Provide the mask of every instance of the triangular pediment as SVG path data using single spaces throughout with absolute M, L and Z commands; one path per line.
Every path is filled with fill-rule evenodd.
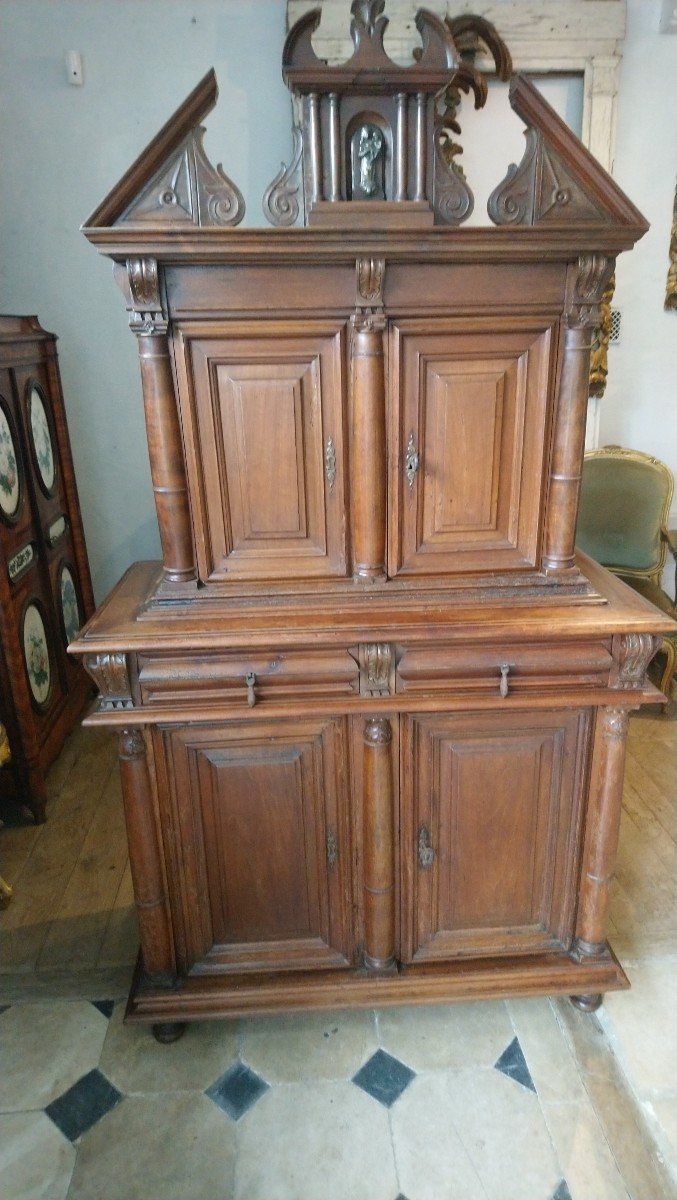
M 548 103 L 536 87 L 522 75 L 513 76 L 510 87 L 510 103 L 516 114 L 526 122 L 526 150 L 521 163 L 510 167 L 506 177 L 489 197 L 488 212 L 496 225 L 546 225 L 561 228 L 591 225 L 621 226 L 634 229 L 640 236 L 648 227 L 648 223 L 610 176 Z
M 158 133 L 85 223 L 83 229 L 125 225 L 162 228 L 185 225 L 204 227 L 237 225 L 244 215 L 244 200 L 239 190 L 219 166 L 213 167 L 203 148 L 204 129 L 199 123 L 213 108 L 219 95 L 214 71 L 210 70 Z

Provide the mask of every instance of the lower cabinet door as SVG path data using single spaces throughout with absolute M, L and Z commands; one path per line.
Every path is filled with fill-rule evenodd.
M 351 960 L 350 905 L 350 842 L 345 721 L 338 719 L 282 719 L 159 729 L 155 734 L 155 759 L 167 864 L 178 960 L 182 971 L 205 972 L 341 967 Z
M 465 955 L 497 955 L 567 949 L 573 932 L 580 848 L 582 808 L 588 755 L 590 712 L 583 710 L 412 716 L 403 720 L 403 922 L 403 957 L 405 961 L 437 960 Z

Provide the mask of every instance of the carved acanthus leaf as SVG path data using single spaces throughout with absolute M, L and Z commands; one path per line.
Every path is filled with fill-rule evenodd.
M 225 174 L 220 163 L 215 168 L 206 155 L 203 144 L 204 128 L 198 127 L 192 131 L 169 162 L 165 164 L 116 222 L 116 224 L 190 224 L 202 227 L 236 225 L 242 220 L 245 210 L 244 200 L 238 188 Z
M 596 328 L 599 324 L 601 317 L 600 303 L 615 267 L 615 260 L 599 253 L 590 252 L 579 256 L 577 271 L 569 290 L 565 312 L 565 322 L 570 327 L 581 328 L 585 327 Z
M 100 709 L 105 710 L 113 710 L 128 709 L 133 707 L 127 661 L 127 656 L 122 652 L 92 654 L 84 656 L 83 665 L 100 692 Z
M 362 695 L 371 695 L 380 696 L 390 694 L 392 681 L 393 659 L 392 646 L 388 643 L 369 643 L 360 645 L 359 652 L 360 674 L 360 691 Z
M 293 226 L 300 220 L 303 195 L 302 184 L 303 180 L 302 169 L 303 141 L 300 129 L 296 125 L 293 129 L 294 147 L 289 167 L 283 163 L 280 171 L 275 177 L 263 195 L 263 211 L 267 220 L 274 226 Z
M 646 633 L 630 633 L 619 636 L 618 645 L 618 673 L 614 685 L 621 689 L 630 689 L 639 687 L 644 683 L 648 666 L 660 647 L 662 638 Z
M 357 303 L 373 307 L 383 307 L 383 289 L 385 274 L 385 259 L 372 257 L 358 259 L 356 265 L 357 291 Z

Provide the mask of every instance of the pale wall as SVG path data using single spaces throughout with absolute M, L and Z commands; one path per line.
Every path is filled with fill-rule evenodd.
M 614 176 L 651 223 L 651 228 L 631 253 L 619 256 L 615 302 L 622 310 L 622 341 L 609 352 L 609 381 L 601 409 L 600 443 L 618 443 L 660 456 L 677 475 L 677 311 L 663 311 L 673 199 L 677 168 L 677 35 L 658 34 L 659 0 L 628 0 L 628 24 L 621 71 L 618 105 L 618 134 Z M 677 526 L 677 505 L 673 510 L 673 523 Z
M 248 221 L 261 224 L 260 196 L 290 147 L 288 95 L 280 79 L 280 55 L 285 27 L 285 0 L 49 0 L 2 0 L 0 7 L 0 311 L 37 312 L 45 327 L 57 332 L 76 469 L 96 590 L 99 599 L 132 560 L 160 554 L 151 494 L 134 337 L 128 332 L 122 299 L 111 280 L 109 264 L 88 245 L 77 227 L 210 65 L 215 66 L 221 91 L 218 107 L 207 120 L 206 150 L 237 181 L 248 203 Z M 616 176 L 652 223 L 651 231 L 632 254 L 620 257 L 617 295 L 624 319 L 623 345 L 611 351 L 608 398 L 603 401 L 601 438 L 659 453 L 677 473 L 677 425 L 674 401 L 677 360 L 677 315 L 662 310 L 677 140 L 677 109 L 674 92 L 677 69 L 677 38 L 657 34 L 659 0 L 629 0 L 629 33 L 621 79 Z M 67 85 L 62 53 L 74 47 L 84 54 L 85 87 Z
M 221 91 L 218 106 L 207 119 L 206 149 L 213 161 L 220 161 L 244 193 L 251 223 L 262 224 L 261 195 L 291 147 L 289 95 L 280 78 L 280 56 L 285 30 L 285 0 L 97 0 L 0 0 L 0 312 L 37 313 L 44 327 L 59 334 L 59 354 L 79 490 L 96 593 L 99 600 L 134 559 L 160 556 L 150 481 L 134 335 L 128 330 L 123 298 L 112 281 L 110 264 L 86 242 L 78 227 L 207 70 L 214 65 Z M 80 49 L 84 60 L 84 87 L 74 87 L 65 82 L 64 51 Z

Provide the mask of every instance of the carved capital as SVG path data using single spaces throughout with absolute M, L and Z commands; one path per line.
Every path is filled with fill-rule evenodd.
M 119 757 L 125 759 L 136 759 L 145 755 L 146 751 L 146 747 L 142 731 L 138 728 L 126 728 L 120 731 L 119 738 Z
M 611 686 L 621 689 L 631 689 L 641 687 L 645 681 L 648 666 L 661 645 L 661 638 L 650 634 L 642 633 L 630 633 L 621 635 L 614 639 L 614 657 L 616 661 L 616 674 Z
M 373 312 L 366 309 L 356 311 L 351 318 L 351 325 L 353 332 L 360 333 L 367 333 L 382 334 L 385 330 L 386 326 L 386 322 L 385 318 L 381 312 Z
M 383 306 L 383 292 L 385 276 L 385 259 L 372 257 L 370 258 L 361 258 L 356 261 L 356 306 L 361 307 L 366 306 L 379 308 Z
M 587 253 L 579 256 L 576 275 L 570 280 L 564 317 L 566 325 L 571 328 L 586 328 L 595 329 L 601 322 L 601 303 L 603 295 L 615 268 L 615 260 L 599 253 Z
M 604 740 L 611 742 L 623 742 L 627 735 L 629 719 L 629 710 L 607 707 L 600 710 L 599 717 L 601 724 L 601 733 Z
M 391 694 L 394 689 L 393 682 L 394 658 L 391 645 L 387 643 L 360 644 L 359 651 L 360 677 L 360 694 L 365 695 L 379 696 Z
M 386 718 L 372 718 L 366 721 L 364 729 L 364 740 L 366 744 L 377 745 L 389 744 L 392 740 L 392 731 L 390 723 Z
M 134 707 L 131 691 L 127 661 L 127 656 L 123 653 L 101 653 L 84 656 L 83 665 L 100 692 L 100 707 L 101 711 L 129 709 Z

